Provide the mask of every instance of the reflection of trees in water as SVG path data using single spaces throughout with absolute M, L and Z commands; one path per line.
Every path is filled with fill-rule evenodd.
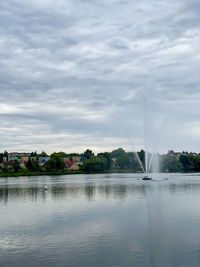
M 113 186 L 114 185 L 108 184 L 107 185 L 103 185 L 98 187 L 98 191 L 99 191 L 101 195 L 106 196 L 104 197 L 109 198 L 111 196 L 115 198 L 123 198 L 127 196 L 127 194 L 132 192 L 133 194 L 133 190 L 131 191 L 130 185 L 121 184 L 117 184 Z M 141 187 L 140 189 L 142 189 Z
M 169 185 L 169 189 L 167 190 L 169 190 L 171 194 L 176 194 L 177 192 L 181 193 L 182 192 L 186 193 L 189 192 L 195 192 L 200 191 L 200 184 L 196 183 L 182 183 L 180 184 L 171 184 Z
M 8 195 L 9 189 L 8 185 L 6 185 L 2 188 L 0 188 L 0 201 L 2 201 L 6 204 L 8 202 L 8 198 L 9 194 Z
M 171 183 L 161 181 L 161 182 L 157 184 L 158 186 L 158 191 L 161 192 L 168 192 L 172 194 L 181 193 L 185 193 L 200 192 L 200 185 L 197 181 L 197 183 L 190 181 L 192 182 L 187 181 L 177 182 L 178 183 L 170 182 Z M 151 183 L 148 188 L 149 190 L 153 189 L 155 184 L 153 183 Z
M 40 198 L 45 200 L 46 196 L 46 193 L 44 189 L 43 188 L 33 187 L 15 187 L 7 185 L 3 187 L 0 187 L 0 201 L 3 201 L 5 204 L 9 201 L 7 200 L 12 200 L 20 198 L 21 199 L 27 199 L 27 198 L 33 201 L 36 201 L 40 196 Z
M 6 204 L 9 200 L 20 199 L 28 199 L 32 201 L 36 201 L 39 199 L 45 200 L 47 196 L 49 196 L 55 199 L 58 198 L 86 198 L 89 200 L 93 200 L 99 196 L 106 198 L 117 198 L 121 199 L 127 197 L 128 195 L 145 196 L 147 192 L 147 186 L 149 191 L 154 185 L 154 183 L 150 184 L 145 183 L 137 184 L 132 184 L 118 183 L 114 184 L 110 182 L 102 183 L 89 182 L 87 183 L 80 183 L 82 184 L 75 183 L 55 185 L 49 185 L 46 192 L 43 186 L 37 186 L 37 184 L 29 186 L 15 186 L 6 184 L 0 187 L 0 201 Z M 159 183 L 159 191 L 168 191 L 172 194 L 175 194 L 179 192 L 191 192 L 200 191 L 200 183 L 189 183 Z
M 106 198 L 124 198 L 128 195 L 141 195 L 139 196 L 145 195 L 147 190 L 147 186 L 143 184 L 116 184 L 108 183 L 102 184 L 100 183 L 91 182 L 83 184 L 74 184 L 74 183 L 63 185 L 49 185 L 46 192 L 43 187 L 35 185 L 36 186 L 25 186 L 21 187 L 13 186 L 6 185 L 0 188 L 0 201 L 6 203 L 10 200 L 21 199 L 28 199 L 32 201 L 36 201 L 39 199 L 44 199 L 49 196 L 55 199 L 62 198 L 86 198 L 89 200 L 94 200 L 98 196 Z
M 84 187 L 84 193 L 86 197 L 90 200 L 91 200 L 95 197 L 96 193 L 96 187 L 94 183 L 88 183 L 90 184 L 85 184 Z

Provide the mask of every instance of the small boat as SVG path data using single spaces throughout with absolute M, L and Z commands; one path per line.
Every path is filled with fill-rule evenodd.
M 145 176 L 141 179 L 144 180 L 152 180 L 152 177 L 146 176 Z

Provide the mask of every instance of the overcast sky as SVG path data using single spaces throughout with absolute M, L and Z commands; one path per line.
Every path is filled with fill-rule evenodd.
M 200 0 L 139 0 L 0 0 L 0 143 L 0 150 L 19 151 L 45 150 L 49 152 L 62 150 L 69 152 L 76 151 L 80 152 L 87 148 L 91 148 L 94 152 L 107 151 L 120 147 L 130 150 L 144 148 L 145 140 L 144 136 L 148 136 L 146 143 L 160 151 L 175 150 L 187 150 L 200 152 Z

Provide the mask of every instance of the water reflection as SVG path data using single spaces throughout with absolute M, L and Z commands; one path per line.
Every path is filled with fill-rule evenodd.
M 164 267 L 174 266 L 178 267 L 199 266 L 200 258 L 199 250 L 200 244 L 200 208 L 199 204 L 200 198 L 200 179 L 196 177 L 184 177 L 180 179 L 176 177 L 167 181 L 161 180 L 146 182 L 127 175 L 122 176 L 104 176 L 86 177 L 82 176 L 70 177 L 45 177 L 6 179 L 0 180 L 0 266 L 55 266 L 84 267 L 93 266 L 98 267 L 117 266 L 130 267 L 134 266 L 143 267 Z
M 6 185 L 8 186 L 0 187 L 0 201 L 4 202 L 6 204 L 10 200 L 22 199 L 23 200 L 29 199 L 33 201 L 37 201 L 38 198 L 46 199 L 46 193 L 44 189 L 43 188 L 33 187 L 16 187 L 10 186 Z
M 8 184 L 7 182 L 0 184 L 0 202 L 8 203 L 8 201 L 16 199 L 36 201 L 39 199 L 45 200 L 47 197 L 51 197 L 55 199 L 64 198 L 78 198 L 83 197 L 90 201 L 94 200 L 94 199 L 99 197 L 109 199 L 109 198 L 120 199 L 126 198 L 128 196 L 146 197 L 148 192 L 155 189 L 156 186 L 159 191 L 167 192 L 171 194 L 196 192 L 200 191 L 200 185 L 199 181 L 186 181 L 182 182 L 178 181 L 175 184 L 173 180 L 169 181 L 162 181 L 164 180 L 147 182 L 137 181 L 136 182 L 134 178 L 130 183 L 130 181 L 121 183 L 115 181 L 114 183 L 105 181 L 103 182 L 96 182 L 86 181 L 74 183 L 69 182 L 67 183 L 49 183 L 45 191 L 45 183 L 36 184 L 31 184 L 27 183 L 27 185 L 14 184 Z
M 44 186 L 12 186 L 6 185 L 0 186 L 0 201 L 6 203 L 10 200 L 18 199 L 36 201 L 39 199 L 45 199 L 47 196 L 55 199 L 58 198 L 77 198 L 84 197 L 88 200 L 93 200 L 98 197 L 113 198 L 121 199 L 125 198 L 129 195 L 145 196 L 147 192 L 147 185 L 143 184 L 131 184 L 133 185 L 127 184 L 98 184 L 90 182 L 91 183 L 75 184 L 73 183 L 65 185 L 60 184 L 52 185 L 48 185 L 47 190 L 45 190 Z

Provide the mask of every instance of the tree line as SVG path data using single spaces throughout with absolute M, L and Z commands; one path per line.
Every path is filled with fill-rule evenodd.
M 79 171 L 83 173 L 98 173 L 119 171 L 124 172 L 142 172 L 142 168 L 141 165 L 145 166 L 145 150 L 140 150 L 137 154 L 142 164 L 140 164 L 137 157 L 135 152 L 126 152 L 123 148 L 119 148 L 110 152 L 105 152 L 99 153 L 95 155 L 93 151 L 89 149 L 80 154 L 76 153 L 68 154 L 64 152 L 55 152 L 48 156 L 47 153 L 43 152 L 39 154 L 36 152 L 32 152 L 26 164 L 22 167 L 19 161 L 15 159 L 8 164 L 4 164 L 4 158 L 8 156 L 8 152 L 0 153 L 0 172 L 8 172 L 11 167 L 14 172 L 18 172 L 24 170 L 35 172 L 44 172 L 46 171 L 51 172 L 55 172 L 66 171 L 65 158 L 72 160 L 75 156 L 80 158 L 79 162 L 76 163 L 79 165 Z M 200 154 L 186 151 L 180 152 L 175 152 L 172 150 L 165 154 L 156 154 L 159 162 L 159 172 L 200 172 Z M 42 166 L 40 166 L 37 159 L 40 157 L 48 157 L 48 161 Z

